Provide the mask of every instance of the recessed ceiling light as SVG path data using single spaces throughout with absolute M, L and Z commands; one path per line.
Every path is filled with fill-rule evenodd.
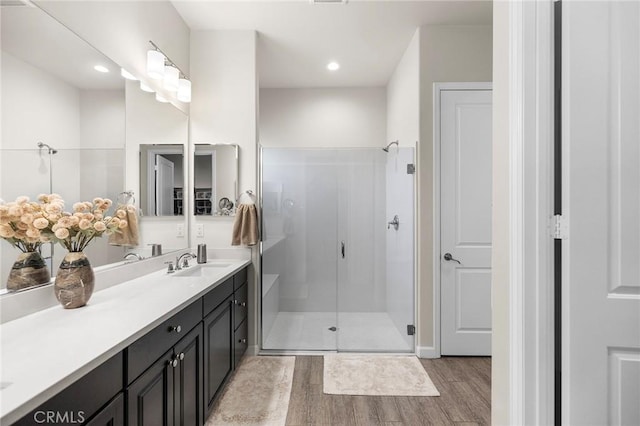
M 336 62 L 331 62 L 327 65 L 327 69 L 331 71 L 335 71 L 339 69 L 340 67 L 340 65 Z
M 108 73 L 109 71 L 109 69 L 102 65 L 97 65 L 93 67 L 95 68 L 94 69 L 99 72 L 104 73 Z
M 121 76 L 127 79 L 136 81 L 138 79 L 133 75 L 123 68 L 121 68 Z

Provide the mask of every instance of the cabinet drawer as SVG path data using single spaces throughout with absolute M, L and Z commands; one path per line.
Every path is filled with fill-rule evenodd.
M 88 373 L 14 424 L 17 425 L 30 425 L 46 423 L 46 412 L 60 413 L 56 424 L 76 424 L 83 423 L 93 415 L 119 392 L 123 390 L 123 352 L 119 353 Z
M 194 327 L 202 320 L 202 300 L 198 300 L 159 325 L 128 347 L 127 352 L 127 384 L 131 383 L 165 352 L 174 345 Z
M 211 312 L 233 293 L 233 277 L 227 278 L 227 280 L 220 284 L 203 296 L 203 312 L 205 316 Z
M 247 317 L 248 305 L 248 285 L 245 284 L 235 291 L 234 296 L 234 329 L 238 327 Z
M 242 270 L 237 272 L 234 276 L 233 279 L 234 282 L 233 287 L 235 291 L 237 289 L 247 282 L 247 268 L 243 268 Z

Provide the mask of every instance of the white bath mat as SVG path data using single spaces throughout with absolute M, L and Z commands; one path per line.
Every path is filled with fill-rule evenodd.
M 295 366 L 295 357 L 287 356 L 257 356 L 253 357 L 245 357 L 211 415 L 204 426 L 256 426 L 260 425 L 269 426 L 285 425 L 287 416 Z
M 338 394 L 376 396 L 439 396 L 439 393 L 418 359 L 414 356 L 353 355 L 341 354 L 324 355 L 324 366 L 323 381 L 325 394 Z

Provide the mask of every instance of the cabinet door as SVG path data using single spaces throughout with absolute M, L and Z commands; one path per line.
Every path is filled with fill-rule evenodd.
M 124 398 L 121 392 L 113 401 L 104 408 L 92 419 L 85 426 L 124 426 Z
M 194 426 L 204 424 L 203 411 L 203 339 L 202 324 L 199 324 L 173 348 L 178 361 L 175 378 L 175 408 L 175 426 Z
M 174 370 L 177 365 L 173 356 L 173 350 L 169 350 L 143 374 L 127 388 L 128 414 L 128 426 L 168 426 L 173 425 L 174 419 Z
M 205 391 L 205 404 L 208 414 L 211 409 L 216 396 L 222 385 L 232 370 L 233 353 L 232 338 L 233 327 L 232 318 L 232 297 L 229 297 L 216 309 L 204 319 L 204 338 L 205 348 L 204 365 L 205 381 L 204 385 Z
M 242 357 L 245 353 L 247 349 L 248 345 L 247 341 L 248 329 L 248 320 L 244 320 L 237 328 L 234 333 L 234 371 L 238 365 Z

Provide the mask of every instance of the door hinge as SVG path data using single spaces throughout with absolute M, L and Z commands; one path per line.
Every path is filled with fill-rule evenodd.
M 567 220 L 561 215 L 554 215 L 552 221 L 552 226 L 551 233 L 553 239 L 566 239 L 568 236 L 568 227 Z
M 407 325 L 407 334 L 411 336 L 411 335 L 415 335 L 415 326 L 410 324 L 411 325 Z
M 414 164 L 410 163 L 408 164 L 407 165 L 407 174 L 414 174 L 416 169 Z

